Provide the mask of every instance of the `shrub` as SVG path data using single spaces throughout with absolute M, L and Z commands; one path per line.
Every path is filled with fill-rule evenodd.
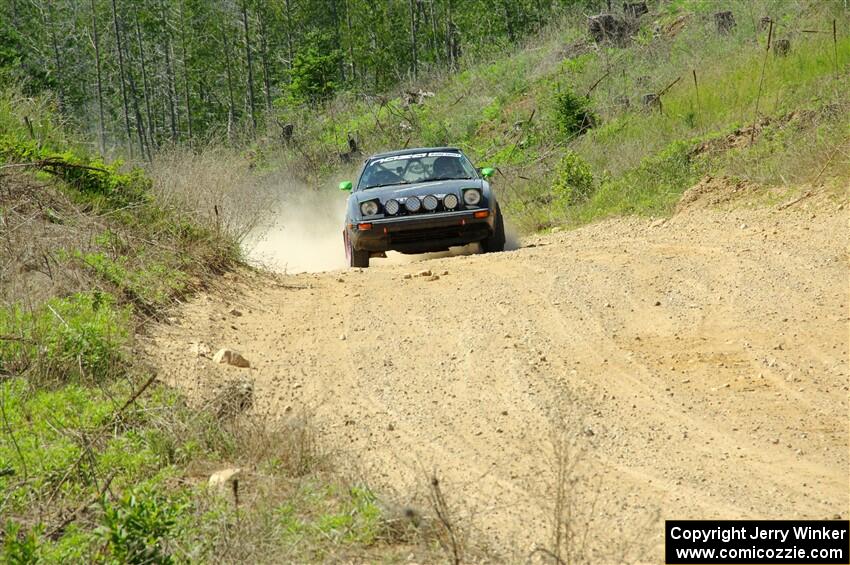
M 104 503 L 104 513 L 101 524 L 97 532 L 104 540 L 112 556 L 120 563 L 139 564 L 169 564 L 175 562 L 166 542 L 172 537 L 185 506 L 181 503 L 142 489 L 127 494 L 116 504 Z
M 552 189 L 556 197 L 566 205 L 572 205 L 586 200 L 592 193 L 594 188 L 592 171 L 589 164 L 573 151 L 568 151 L 560 161 Z
M 554 101 L 554 111 L 556 124 L 561 134 L 567 139 L 581 134 L 595 126 L 598 119 L 590 107 L 588 99 L 575 93 L 571 88 L 558 85 Z
M 28 163 L 61 179 L 92 203 L 106 209 L 122 208 L 132 204 L 149 202 L 150 181 L 141 170 L 135 168 L 126 173 L 120 171 L 122 164 L 119 160 L 108 165 L 99 159 L 90 159 L 70 151 L 59 153 L 45 149 L 37 141 L 20 139 L 17 135 L 8 134 L 0 136 L 0 159 L 15 162 Z
M 21 526 L 11 521 L 7 521 L 5 528 L 3 545 L 0 554 L 0 561 L 13 565 L 27 565 L 37 563 L 40 559 L 39 545 L 37 536 L 34 531 L 22 532 Z

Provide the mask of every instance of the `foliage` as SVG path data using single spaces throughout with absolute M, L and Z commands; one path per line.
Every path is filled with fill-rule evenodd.
M 95 139 L 103 138 L 106 146 L 121 146 L 135 156 L 148 156 L 164 145 L 181 140 L 202 140 L 225 131 L 233 138 L 243 133 L 253 137 L 255 122 L 271 131 L 275 124 L 274 104 L 283 107 L 322 100 L 343 86 L 376 94 L 439 69 L 459 67 L 465 57 L 479 59 L 520 41 L 574 4 L 575 0 L 548 2 L 525 0 L 494 5 L 483 0 L 448 0 L 371 2 L 364 0 L 312 0 L 295 2 L 167 0 L 160 2 L 135 2 L 131 0 L 96 0 L 82 4 L 69 0 L 46 2 L 7 2 L 0 4 L 0 74 L 23 84 L 28 95 L 52 89 L 66 116 Z
M 122 361 L 122 347 L 127 343 L 129 314 L 126 309 L 116 307 L 114 297 L 98 290 L 50 300 L 35 312 L 27 311 L 18 306 L 0 310 L 0 334 L 8 337 L 0 342 L 0 372 L 19 374 L 29 371 L 36 377 L 58 381 L 86 379 L 100 380 L 110 375 Z
M 141 169 L 133 169 L 128 173 L 121 172 L 122 163 L 118 161 L 108 165 L 99 159 L 92 159 L 67 151 L 59 153 L 45 149 L 34 141 L 21 139 L 12 135 L 1 135 L 0 140 L 0 158 L 6 161 L 20 163 L 32 163 L 36 167 L 49 172 L 62 180 L 90 201 L 109 209 L 114 209 L 145 202 L 150 188 L 150 182 Z
M 559 86 L 554 97 L 554 114 L 557 127 L 565 139 L 570 139 L 594 127 L 598 119 L 590 107 L 588 99 L 577 94 L 571 88 Z
M 114 259 L 104 252 L 83 253 L 75 249 L 73 256 L 101 278 L 116 286 L 129 301 L 149 310 L 166 306 L 172 297 L 185 292 L 187 275 L 180 270 L 163 263 L 155 261 L 145 261 L 142 268 L 134 268 L 129 257 L 119 255 Z
M 559 200 L 567 205 L 574 205 L 587 199 L 592 193 L 594 188 L 593 175 L 589 164 L 574 152 L 568 151 L 561 159 L 553 186 L 553 191 Z
M 104 510 L 101 525 L 96 532 L 103 538 L 111 555 L 117 562 L 140 565 L 149 563 L 166 565 L 176 562 L 168 546 L 168 541 L 176 535 L 175 529 L 179 522 L 185 504 L 146 489 L 133 489 L 125 494 L 119 502 L 115 503 L 104 502 Z
M 619 177 L 606 179 L 584 205 L 575 211 L 573 217 L 581 222 L 613 215 L 640 214 L 644 215 L 669 213 L 674 205 L 685 189 L 692 185 L 698 177 L 700 172 L 699 164 L 691 160 L 690 153 L 696 144 L 696 140 L 674 142 L 657 154 L 644 158 L 636 168 Z
M 300 49 L 292 63 L 292 67 L 289 72 L 289 83 L 287 87 L 289 104 L 298 104 L 307 102 L 316 103 L 326 99 L 339 88 L 338 78 L 338 70 L 342 60 L 342 55 L 339 49 L 331 48 L 332 38 L 329 34 L 310 33 L 305 39 L 305 45 Z
M 3 545 L 0 555 L 2 562 L 11 565 L 27 565 L 39 563 L 40 557 L 38 538 L 35 530 L 26 531 L 22 531 L 22 527 L 11 520 L 7 520 L 5 526 Z

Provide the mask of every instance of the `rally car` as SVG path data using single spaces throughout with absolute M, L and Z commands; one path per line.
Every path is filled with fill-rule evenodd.
M 389 250 L 410 254 L 444 251 L 451 247 L 479 243 L 484 252 L 503 251 L 505 244 L 505 233 L 502 215 L 488 180 L 495 171 L 490 168 L 476 169 L 462 152 L 455 147 L 409 149 L 374 155 L 365 161 L 356 184 L 349 181 L 341 182 L 338 188 L 349 193 L 343 236 L 348 264 L 353 267 L 368 267 L 371 257 L 382 257 Z

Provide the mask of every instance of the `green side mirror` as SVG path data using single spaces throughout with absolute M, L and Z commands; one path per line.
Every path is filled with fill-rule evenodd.
M 487 167 L 481 169 L 481 174 L 484 178 L 488 178 L 492 177 L 495 173 L 495 169 L 493 168 Z
M 339 184 L 339 189 L 343 191 L 351 191 L 353 186 L 351 181 L 344 181 Z

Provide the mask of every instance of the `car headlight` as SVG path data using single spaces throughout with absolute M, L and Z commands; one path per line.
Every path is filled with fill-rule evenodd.
M 397 214 L 400 208 L 399 202 L 393 199 L 389 199 L 384 205 L 385 212 L 390 215 L 394 215 Z
M 458 205 L 458 199 L 456 195 L 452 194 L 447 194 L 443 199 L 443 203 L 446 209 L 455 209 Z
M 379 209 L 377 201 L 372 200 L 360 203 L 360 209 L 361 213 L 365 216 L 369 216 L 376 215 Z
M 463 198 L 466 205 L 470 206 L 474 206 L 478 205 L 481 201 L 481 193 L 476 189 L 468 189 L 463 192 Z
M 421 205 L 420 199 L 414 196 L 412 197 L 408 197 L 405 201 L 405 207 L 410 213 L 416 212 L 420 209 Z
M 438 199 L 432 195 L 426 195 L 422 200 L 422 206 L 428 211 L 432 211 L 436 209 L 439 203 Z

